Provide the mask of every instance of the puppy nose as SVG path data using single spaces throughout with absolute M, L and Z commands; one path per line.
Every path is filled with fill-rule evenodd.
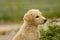
M 46 22 L 48 20 L 46 19 L 43 21 Z

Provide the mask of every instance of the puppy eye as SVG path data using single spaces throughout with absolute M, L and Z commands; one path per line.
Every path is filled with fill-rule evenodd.
M 36 18 L 39 18 L 39 16 L 36 16 Z

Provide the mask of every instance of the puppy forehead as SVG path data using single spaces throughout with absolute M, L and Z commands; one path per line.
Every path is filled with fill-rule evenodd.
M 35 15 L 41 15 L 41 12 L 38 10 L 32 10 L 32 14 Z
M 28 11 L 27 14 L 27 15 L 31 15 L 31 14 L 35 16 L 37 15 L 41 15 L 41 12 L 37 9 L 32 9 Z

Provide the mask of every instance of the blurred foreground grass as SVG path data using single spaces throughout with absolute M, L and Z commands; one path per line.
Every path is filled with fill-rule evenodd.
M 40 30 L 41 36 L 40 40 L 60 40 L 60 26 L 53 26 L 55 27 L 51 26 L 48 26 L 49 29 L 46 31 L 43 29 Z

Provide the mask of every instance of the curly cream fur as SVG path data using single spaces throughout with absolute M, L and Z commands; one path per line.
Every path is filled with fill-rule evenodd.
M 37 9 L 32 9 L 30 10 L 25 14 L 23 19 L 24 21 L 23 25 L 22 26 L 18 32 L 17 33 L 12 40 L 39 40 L 39 35 L 38 24 L 43 24 L 45 19 L 42 15 L 40 11 Z M 38 16 L 36 15 L 41 16 L 39 18 L 35 18 L 35 16 Z

